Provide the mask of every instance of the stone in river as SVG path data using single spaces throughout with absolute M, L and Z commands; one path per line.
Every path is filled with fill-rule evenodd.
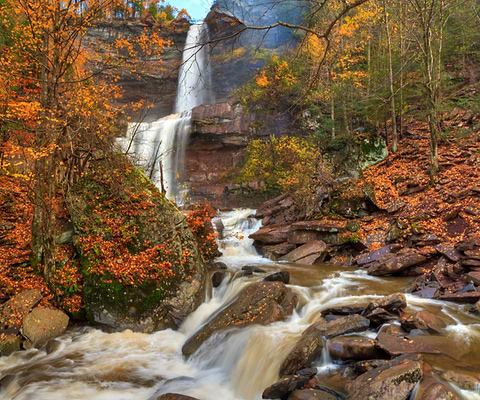
M 167 393 L 157 397 L 157 400 L 198 400 L 198 399 L 193 397 L 180 394 L 171 393 Z
M 349 393 L 347 400 L 406 400 L 417 384 L 423 378 L 423 363 L 419 355 L 412 355 L 408 356 L 401 356 L 383 365 L 369 371 L 361 375 L 346 387 Z
M 334 394 L 327 392 L 327 391 L 315 388 L 309 388 L 307 389 L 303 389 L 294 391 L 288 398 L 288 400 L 336 400 L 340 398 Z
M 285 376 L 277 382 L 276 382 L 266 389 L 264 391 L 262 395 L 262 399 L 287 399 L 290 394 L 296 390 L 301 388 L 308 383 L 314 375 L 315 377 L 316 371 L 311 375 L 291 375 Z
M 289 284 L 290 280 L 290 275 L 288 271 L 280 271 L 267 276 L 262 280 L 264 281 L 273 282 L 278 281 L 276 282 L 281 282 L 285 284 Z
M 428 377 L 421 382 L 414 400 L 460 400 L 460 397 L 451 390 L 448 386 L 436 379 L 432 377 Z
M 384 308 L 387 312 L 398 313 L 407 306 L 406 298 L 404 294 L 400 293 L 396 293 L 391 295 L 383 297 L 379 299 L 374 300 L 368 304 L 364 311 L 364 315 L 369 313 L 373 311 L 374 309 L 379 308 Z
M 378 347 L 384 351 L 391 356 L 397 356 L 405 354 L 416 354 L 420 353 L 433 354 L 440 354 L 441 352 L 437 349 L 433 347 L 415 340 L 415 336 L 408 336 L 394 335 L 383 332 L 380 332 L 377 338 Z
M 220 310 L 205 324 L 190 337 L 182 347 L 182 353 L 188 357 L 194 353 L 209 337 L 215 333 L 231 328 L 242 328 L 255 324 L 266 325 L 275 322 L 284 320 L 293 313 L 297 300 L 295 293 L 280 282 L 255 282 L 243 289 L 232 303 Z
M 446 326 L 446 324 L 439 318 L 433 314 L 427 311 L 420 311 L 402 320 L 401 323 L 402 328 L 409 332 L 415 329 L 418 329 L 430 332 L 431 333 L 441 333 Z
M 322 320 L 313 324 L 305 330 L 304 335 L 315 334 L 322 336 L 328 339 L 345 334 L 364 331 L 368 329 L 370 325 L 370 321 L 366 318 L 356 314 L 329 321 Z
M 242 266 L 242 271 L 244 271 L 251 274 L 254 273 L 265 273 L 266 271 L 258 267 L 254 266 L 244 266 L 243 268 Z
M 473 304 L 480 300 L 480 292 L 476 291 L 478 292 L 456 293 L 450 293 L 439 296 L 439 300 L 450 301 L 450 302 L 461 303 Z
M 57 337 L 64 333 L 68 326 L 69 322 L 69 316 L 62 311 L 57 309 L 43 308 L 39 308 L 37 307 L 23 319 L 23 323 L 21 331 L 23 336 L 35 344 L 42 344 L 53 338 Z
M 378 349 L 375 341 L 366 337 L 360 336 L 346 336 L 342 337 L 337 337 L 331 340 L 328 345 L 329 354 L 334 358 L 344 360 L 362 360 L 375 359 L 380 357 L 381 353 Z

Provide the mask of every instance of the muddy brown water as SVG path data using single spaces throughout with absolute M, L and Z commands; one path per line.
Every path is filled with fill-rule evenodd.
M 223 214 L 224 236 L 221 245 L 224 255 L 220 260 L 227 264 L 232 273 L 217 289 L 209 288 L 206 301 L 188 317 L 179 331 L 165 330 L 150 335 L 128 331 L 109 333 L 89 327 L 71 329 L 59 339 L 58 347 L 49 354 L 44 349 L 33 349 L 0 358 L 1 399 L 30 400 L 154 400 L 161 394 L 169 392 L 182 393 L 203 400 L 258 400 L 265 388 L 277 380 L 279 367 L 302 333 L 312 323 L 319 319 L 321 311 L 332 306 L 347 305 L 364 305 L 378 297 L 403 291 L 410 278 L 380 278 L 368 276 L 362 271 L 329 265 L 306 266 L 271 262 L 258 256 L 247 238 L 248 234 L 259 228 L 259 223 L 249 217 L 251 210 L 242 210 Z M 291 276 L 290 286 L 299 296 L 299 306 L 288 320 L 265 326 L 253 326 L 243 329 L 235 329 L 212 336 L 188 361 L 180 354 L 183 343 L 216 311 L 232 300 L 244 287 L 265 276 L 259 273 L 249 277 L 238 277 L 240 266 L 253 263 L 268 272 L 287 270 Z M 480 378 L 480 319 L 467 311 L 470 307 L 407 295 L 408 311 L 427 310 L 439 316 L 447 325 L 442 335 L 417 336 L 416 340 L 423 341 L 440 349 L 441 354 L 424 356 L 424 360 L 431 366 L 434 374 L 441 370 L 457 372 Z M 315 364 L 319 372 L 319 380 L 326 386 L 344 393 L 349 371 L 347 365 L 333 360 L 324 352 Z M 480 391 L 462 391 L 454 387 L 462 399 L 480 399 Z M 361 334 L 374 338 L 377 332 L 369 331 Z

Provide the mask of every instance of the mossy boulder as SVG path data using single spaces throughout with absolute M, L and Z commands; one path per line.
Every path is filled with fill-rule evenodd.
M 185 217 L 152 183 L 140 170 L 131 164 L 121 155 L 91 165 L 87 174 L 72 188 L 67 196 L 67 203 L 74 227 L 74 243 L 80 258 L 83 278 L 83 299 L 88 319 L 92 322 L 106 325 L 115 329 L 131 329 L 136 331 L 149 332 L 165 328 L 175 328 L 202 302 L 206 277 L 206 267 Z

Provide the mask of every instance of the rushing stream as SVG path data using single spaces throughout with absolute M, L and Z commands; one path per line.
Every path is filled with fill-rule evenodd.
M 7 387 L 0 395 L 0 399 L 31 400 L 155 400 L 160 394 L 170 392 L 186 394 L 203 400 L 260 399 L 263 390 L 278 379 L 279 367 L 304 329 L 319 318 L 320 310 L 344 304 L 366 304 L 373 298 L 403 290 L 409 278 L 375 278 L 361 272 L 330 265 L 306 266 L 274 263 L 258 256 L 247 235 L 259 228 L 259 223 L 250 217 L 252 210 L 240 210 L 222 214 L 219 218 L 224 228 L 220 246 L 224 255 L 219 259 L 228 265 L 231 275 L 216 289 L 208 288 L 206 301 L 186 319 L 179 331 L 165 330 L 150 334 L 128 332 L 108 333 L 90 327 L 72 328 L 58 340 L 57 346 L 48 355 L 46 348 L 18 352 L 0 359 L 1 386 Z M 182 357 L 181 348 L 188 337 L 196 331 L 209 316 L 230 301 L 245 287 L 263 276 L 240 277 L 240 265 L 258 263 L 267 271 L 289 270 L 291 277 L 291 287 L 299 297 L 299 303 L 295 312 L 288 320 L 265 326 L 253 326 L 214 335 L 187 361 Z M 448 325 L 445 336 L 425 336 L 425 341 L 434 344 L 445 353 L 440 355 L 425 355 L 423 359 L 434 368 L 474 374 L 480 373 L 480 319 L 469 314 L 468 307 L 407 295 L 409 310 L 426 309 L 441 317 Z M 345 393 L 342 363 L 333 363 L 325 352 L 316 364 L 326 386 Z M 464 399 L 480 399 L 480 394 L 464 391 L 460 393 Z M 364 335 L 374 338 L 376 332 L 368 331 Z

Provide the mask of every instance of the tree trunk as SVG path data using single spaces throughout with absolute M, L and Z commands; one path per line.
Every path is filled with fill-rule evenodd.
M 388 14 L 386 4 L 386 0 L 383 0 L 384 18 L 386 32 L 387 44 L 388 56 L 389 78 L 390 102 L 391 115 L 392 123 L 392 152 L 396 153 L 398 147 L 396 113 L 395 96 L 393 72 L 392 57 L 392 48 L 390 31 Z

